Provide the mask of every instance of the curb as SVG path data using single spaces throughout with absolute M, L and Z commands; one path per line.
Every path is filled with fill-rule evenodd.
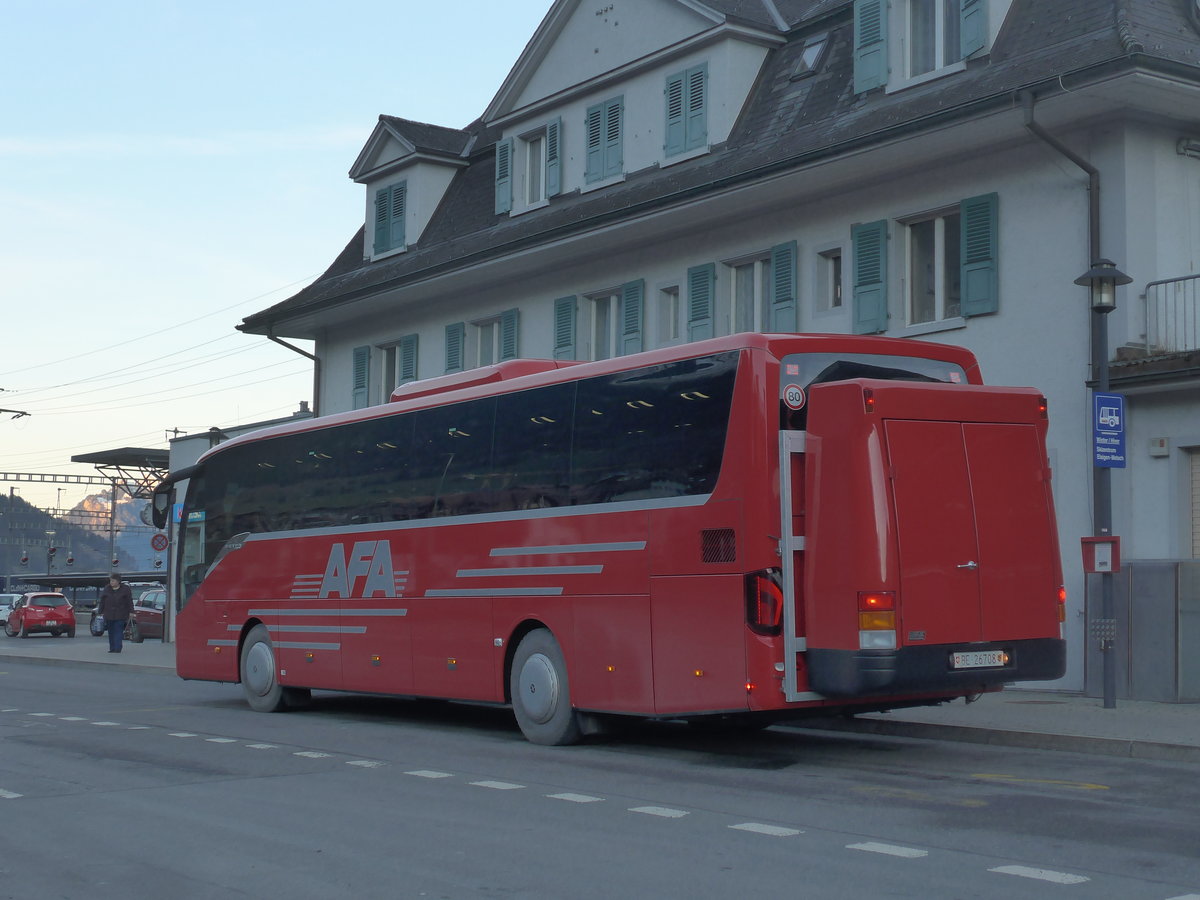
M 893 736 L 1078 753 L 1092 755 L 1162 761 L 1200 763 L 1200 746 L 1182 745 L 1158 742 L 1036 732 L 1023 732 L 974 726 L 947 725 L 867 719 L 820 719 L 805 723 L 789 723 L 788 727 L 799 729 Z
M 6 665 L 10 663 L 24 663 L 45 666 L 86 668 L 91 669 L 129 671 L 142 673 L 163 674 L 175 676 L 177 672 L 173 666 L 150 665 L 121 663 L 45 657 L 35 657 L 0 654 L 0 666 Z

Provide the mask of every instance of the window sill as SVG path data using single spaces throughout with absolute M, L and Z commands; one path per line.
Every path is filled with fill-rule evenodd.
M 519 208 L 514 208 L 509 211 L 509 217 L 516 217 L 524 214 L 530 212 L 548 207 L 550 203 L 549 199 L 544 199 L 535 203 Z
M 585 183 L 580 189 L 580 193 L 582 194 L 607 187 L 624 182 L 626 177 L 623 172 L 619 175 L 610 177 L 606 179 L 588 184 Z
M 938 321 L 906 326 L 901 333 L 901 337 L 911 337 L 962 329 L 968 325 L 965 317 L 955 317 Z
M 699 147 L 689 151 L 685 151 L 664 159 L 659 168 L 665 168 L 703 156 L 710 152 L 710 148 L 707 144 L 702 147 Z
M 381 253 L 373 254 L 369 258 L 371 262 L 379 261 L 388 258 L 399 255 L 407 251 L 407 244 Z
M 966 67 L 965 61 L 960 61 L 951 64 L 920 75 L 902 79 L 890 80 L 885 89 L 885 93 L 890 94 L 923 84 L 964 71 Z

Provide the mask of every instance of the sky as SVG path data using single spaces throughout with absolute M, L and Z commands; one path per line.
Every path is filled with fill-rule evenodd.
M 166 448 L 172 435 L 285 417 L 312 398 L 310 361 L 262 337 L 236 331 L 242 318 L 292 296 L 326 269 L 363 223 L 366 191 L 346 175 L 382 114 L 462 128 L 483 113 L 551 5 L 551 0 L 462 0 L 441 3 L 407 0 L 257 2 L 250 0 L 0 0 L 6 38 L 0 60 L 0 410 L 0 473 L 97 474 L 92 466 L 70 463 L 71 456 L 126 447 Z M 0 480 L 0 490 L 42 507 L 69 508 L 98 487 Z

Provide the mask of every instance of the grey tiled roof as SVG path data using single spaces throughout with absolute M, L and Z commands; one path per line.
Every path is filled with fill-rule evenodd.
M 498 135 L 476 123 L 463 130 L 437 129 L 444 148 L 457 146 L 450 137 L 475 133 L 469 165 L 457 173 L 419 242 L 403 254 L 373 263 L 363 263 L 361 229 L 322 277 L 293 297 L 245 319 L 243 330 L 265 332 L 273 323 L 304 312 L 529 247 L 726 186 L 749 182 L 766 172 L 783 171 L 875 142 L 906 129 L 927 128 L 977 110 L 1013 105 L 1018 90 L 1061 91 L 1060 75 L 1082 80 L 1124 70 L 1188 66 L 1187 77 L 1200 83 L 1197 55 L 1200 37 L 1181 0 L 1014 0 L 1008 20 L 987 57 L 968 61 L 965 72 L 890 94 L 878 90 L 861 96 L 853 93 L 852 4 L 847 0 L 774 0 L 781 14 L 800 23 L 785 45 L 770 52 L 753 92 L 729 140 L 704 156 L 666 168 L 629 173 L 624 183 L 584 194 L 575 192 L 555 197 L 547 208 L 515 218 L 494 213 L 494 143 Z M 829 32 L 830 44 L 817 74 L 794 78 L 805 34 L 812 29 Z M 747 0 L 713 1 L 710 6 L 747 13 L 755 4 Z
M 380 121 L 386 123 L 413 144 L 417 150 L 444 154 L 461 155 L 470 140 L 471 134 L 467 129 L 455 129 L 381 114 Z

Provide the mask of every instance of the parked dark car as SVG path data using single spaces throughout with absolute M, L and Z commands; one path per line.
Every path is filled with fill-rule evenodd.
M 125 639 L 135 643 L 140 643 L 146 638 L 163 638 L 163 618 L 166 602 L 166 590 L 159 588 L 144 592 L 134 603 L 134 614 L 126 626 Z
M 60 593 L 32 592 L 23 595 L 18 599 L 5 624 L 5 633 L 11 637 L 19 636 L 24 638 L 34 633 L 43 632 L 56 636 L 63 635 L 74 638 L 76 629 L 76 620 L 74 608 L 66 597 Z

